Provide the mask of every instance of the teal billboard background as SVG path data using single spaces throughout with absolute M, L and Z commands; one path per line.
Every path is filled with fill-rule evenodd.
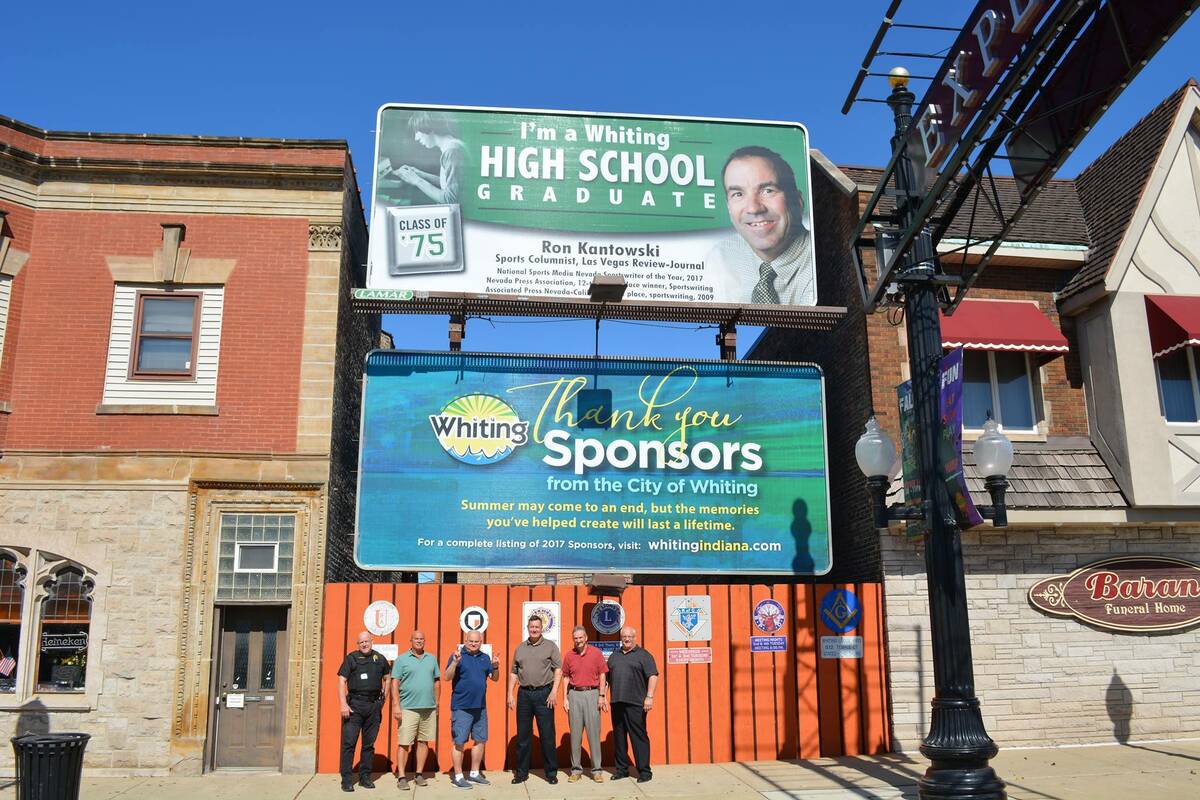
M 831 565 L 822 375 L 815 366 L 693 361 L 635 360 L 377 351 L 368 356 L 364 381 L 355 557 L 360 566 L 373 569 L 521 570 L 546 571 L 825 574 Z

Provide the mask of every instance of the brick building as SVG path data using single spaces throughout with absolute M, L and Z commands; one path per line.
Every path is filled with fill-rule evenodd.
M 334 429 L 334 417 L 355 426 L 362 358 L 379 339 L 378 316 L 351 314 L 347 291 L 365 259 L 366 226 L 345 142 L 56 132 L 0 117 L 0 706 L 9 730 L 82 730 L 92 735 L 85 760 L 91 774 L 198 773 L 208 768 L 258 766 L 310 773 L 314 766 L 320 619 L 327 530 L 352 524 L 354 431 Z
M 1200 562 L 1200 391 L 1193 349 L 1200 338 L 1200 271 L 1200 88 L 1189 80 L 1073 180 L 1053 180 L 1018 224 L 956 314 L 943 320 L 943 346 L 965 348 L 965 440 L 974 439 L 989 411 L 1002 423 L 1017 452 L 1009 478 L 1009 527 L 1000 531 L 987 523 L 962 535 L 978 693 L 989 733 L 1003 746 L 1071 744 L 1200 736 L 1200 632 L 1195 628 L 1156 635 L 1119 633 L 1038 612 L 1027 598 L 1033 584 L 1113 556 L 1143 554 Z M 895 526 L 880 538 L 887 621 L 888 666 L 894 748 L 914 751 L 927 730 L 933 679 L 923 552 Z M 866 318 L 872 408 L 894 440 L 898 440 L 896 386 L 909 377 L 905 329 L 897 314 L 877 313 Z M 751 355 L 757 358 L 802 358 L 811 343 L 800 334 L 771 331 Z M 843 167 L 841 171 L 856 186 L 860 210 L 879 181 L 880 169 Z M 966 245 L 970 199 L 939 247 L 944 253 Z M 996 178 L 1000 204 L 1015 208 L 1018 191 L 1011 179 Z M 966 452 L 967 479 L 977 503 L 990 502 Z M 943 256 L 943 267 L 952 273 L 964 256 Z M 983 214 L 976 220 L 975 238 L 990 234 Z M 983 246 L 966 250 L 965 260 L 977 259 Z M 868 284 L 875 282 L 874 264 L 867 260 Z

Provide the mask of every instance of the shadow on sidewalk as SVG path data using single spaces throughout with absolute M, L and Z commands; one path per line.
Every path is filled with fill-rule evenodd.
M 883 797 L 876 790 L 887 789 L 887 796 L 892 796 L 893 790 L 915 796 L 916 783 L 922 773 L 914 769 L 920 764 L 904 754 L 886 754 L 874 758 L 844 757 L 821 760 L 826 763 L 795 759 L 777 761 L 778 768 L 772 769 L 763 764 L 741 762 L 740 766 L 775 789 L 798 797 L 810 789 L 790 788 L 782 782 L 786 777 L 780 774 L 780 768 L 787 768 L 789 773 L 796 768 L 819 776 L 826 781 L 865 797 Z M 878 781 L 876 785 L 865 785 L 861 782 L 848 779 L 844 774 L 847 770 L 857 772 Z
M 1189 755 L 1184 753 L 1136 744 L 1124 743 L 1123 746 L 1145 751 L 1161 754 L 1167 756 L 1195 761 L 1200 761 L 1200 756 Z

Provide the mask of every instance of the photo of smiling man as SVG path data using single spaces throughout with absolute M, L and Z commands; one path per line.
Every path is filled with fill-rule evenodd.
M 792 167 L 775 151 L 759 146 L 747 146 L 734 151 L 727 159 L 722 170 L 722 185 L 731 222 L 739 238 L 730 237 L 713 248 L 708 259 L 721 270 L 727 297 L 733 302 L 756 304 L 816 305 L 814 258 L 808 213 Z

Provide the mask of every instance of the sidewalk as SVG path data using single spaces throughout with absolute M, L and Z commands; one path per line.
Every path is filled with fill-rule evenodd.
M 916 782 L 926 766 L 920 756 L 890 755 L 881 757 L 826 759 L 803 762 L 744 762 L 723 764 L 655 767 L 653 781 L 642 785 L 629 780 L 596 784 L 586 780 L 570 785 L 561 772 L 559 785 L 551 786 L 535 773 L 525 784 L 511 786 L 508 773 L 494 773 L 492 786 L 465 790 L 454 789 L 444 774 L 437 775 L 425 788 L 399 792 L 390 776 L 381 777 L 374 791 L 358 788 L 352 796 L 341 792 L 337 775 L 287 776 L 252 773 L 221 773 L 198 778 L 85 778 L 82 800 L 160 800 L 166 796 L 199 800 L 328 800 L 350 796 L 366 800 L 389 798 L 419 798 L 423 800 L 472 796 L 494 800 L 552 800 L 556 798 L 692 798 L 696 800 L 755 798 L 762 800 L 869 798 L 884 800 L 916 797 Z M 1200 797 L 1200 741 L 1003 751 L 993 764 L 1007 784 L 1011 800 L 1113 800 L 1147 796 L 1162 800 Z M 10 785 L 0 790 L 0 799 L 15 798 L 15 790 Z

